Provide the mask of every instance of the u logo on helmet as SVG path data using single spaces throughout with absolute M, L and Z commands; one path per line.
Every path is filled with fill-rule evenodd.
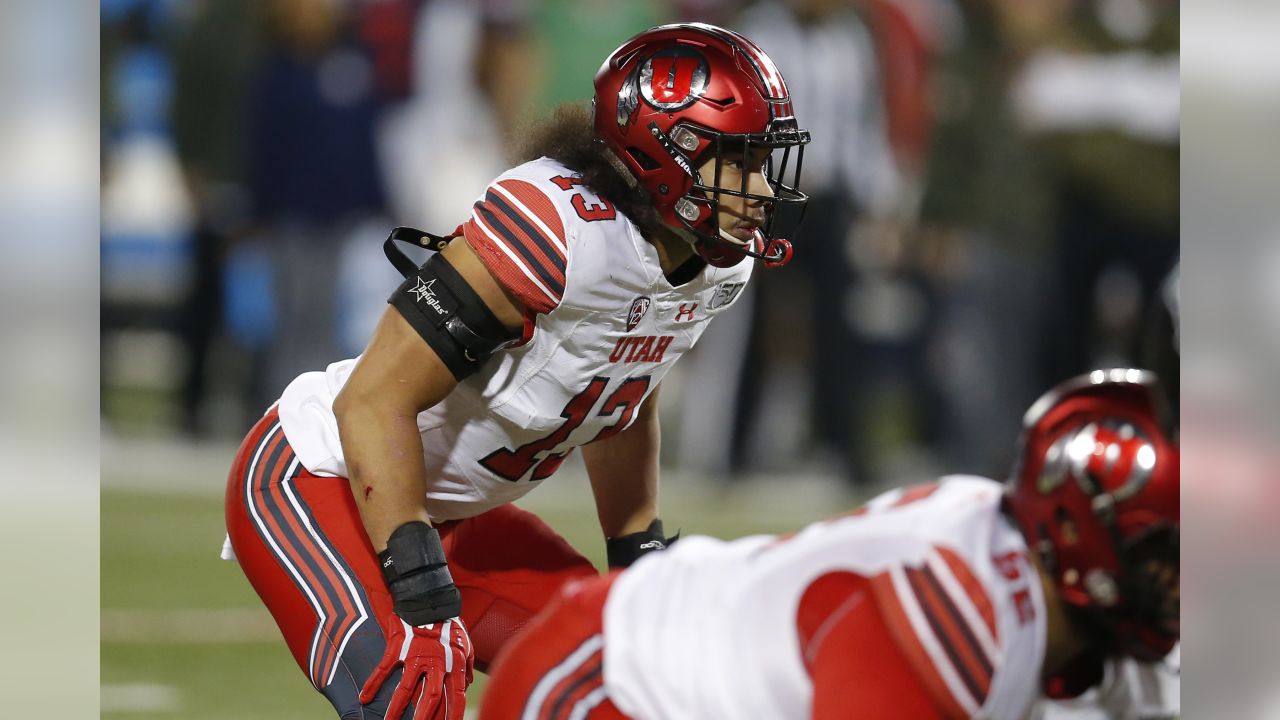
M 709 77 L 709 66 L 703 55 L 690 47 L 677 46 L 659 51 L 641 64 L 638 80 L 640 93 L 646 103 L 659 110 L 670 112 L 685 108 L 704 94 Z
M 1052 493 L 1070 477 L 1082 484 L 1082 489 L 1091 494 L 1106 491 L 1117 503 L 1135 495 L 1150 481 L 1155 462 L 1155 449 L 1145 434 L 1131 423 L 1115 420 L 1108 420 L 1100 422 L 1092 422 L 1079 429 L 1061 436 L 1048 450 L 1036 485 L 1042 494 Z M 1086 487 L 1087 482 L 1100 483 L 1102 477 L 1114 472 L 1124 472 L 1123 481 L 1102 482 L 1097 488 Z

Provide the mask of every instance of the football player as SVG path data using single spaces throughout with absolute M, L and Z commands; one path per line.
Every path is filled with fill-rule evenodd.
M 791 537 L 754 536 L 730 542 L 692 536 L 620 573 L 572 584 L 505 649 L 497 662 L 481 711 L 482 720 L 789 718 L 1023 718 L 1039 696 L 1074 696 L 1100 681 L 1107 658 L 1160 659 L 1179 639 L 1179 448 L 1161 423 L 1153 375 L 1142 370 L 1109 370 L 1073 379 L 1043 396 L 1027 412 L 1016 465 L 1006 483 L 973 476 L 948 476 L 935 483 L 887 492 L 847 515 L 810 525 Z
M 733 306 L 757 259 L 772 265 L 786 263 L 792 248 L 774 226 L 781 208 L 802 209 L 807 198 L 796 188 L 807 133 L 797 126 L 783 78 L 768 56 L 743 36 L 707 24 L 656 27 L 631 39 L 608 58 L 596 75 L 593 114 L 562 114 L 549 132 L 543 156 L 505 172 L 487 187 L 447 244 L 420 267 L 410 267 L 362 356 L 299 376 L 244 440 L 231 468 L 226 498 L 227 546 L 272 614 L 299 666 L 343 718 L 461 718 L 473 667 L 485 668 L 508 637 L 549 601 L 563 582 L 596 574 L 592 566 L 538 518 L 510 504 L 553 475 L 568 454 L 581 445 L 611 566 L 624 566 L 667 543 L 657 507 L 658 388 L 669 367 L 692 347 L 713 317 Z

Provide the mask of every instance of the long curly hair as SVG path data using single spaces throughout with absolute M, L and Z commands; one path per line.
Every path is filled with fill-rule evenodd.
M 581 176 L 584 183 L 592 192 L 608 200 L 641 229 L 650 230 L 661 228 L 663 224 L 648 192 L 640 186 L 631 184 L 629 175 L 624 177 L 625 168 L 614 166 L 607 155 L 610 151 L 595 135 L 590 111 L 586 105 L 574 103 L 559 106 L 551 118 L 531 128 L 519 152 L 520 162 L 525 162 L 545 156 L 558 161 Z

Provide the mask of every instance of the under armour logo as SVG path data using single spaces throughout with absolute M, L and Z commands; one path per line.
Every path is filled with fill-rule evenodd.
M 681 303 L 675 316 L 675 322 L 690 321 L 694 320 L 694 313 L 699 303 L 694 303 L 687 305 L 685 303 Z

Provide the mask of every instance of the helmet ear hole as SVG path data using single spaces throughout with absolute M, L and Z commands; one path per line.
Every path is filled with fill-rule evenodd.
M 640 167 L 646 171 L 654 171 L 661 167 L 657 161 L 647 154 L 635 147 L 630 147 L 625 151 Z

